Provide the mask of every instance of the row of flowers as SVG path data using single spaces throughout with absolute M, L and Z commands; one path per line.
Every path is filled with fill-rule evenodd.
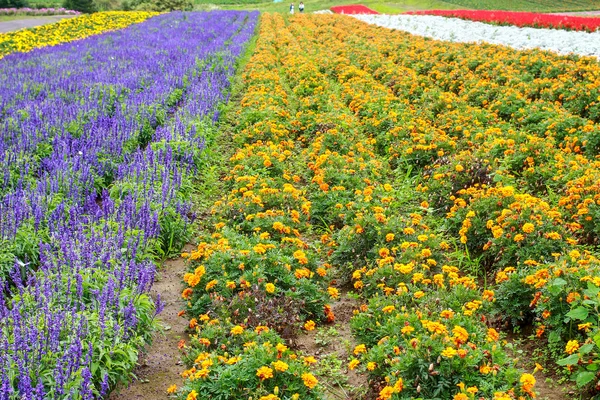
M 236 145 L 224 182 L 224 196 L 212 207 L 211 228 L 201 238 L 197 249 L 183 255 L 191 261 L 182 295 L 193 333 L 190 342 L 181 344 L 187 363 L 185 387 L 171 390 L 180 399 L 193 400 L 202 392 L 221 398 L 323 398 L 322 390 L 309 369 L 316 358 L 291 352 L 284 340 L 293 341 L 299 330 L 335 320 L 330 303 L 339 298 L 343 286 L 350 285 L 361 294 L 364 303 L 354 311 L 351 327 L 358 342 L 347 367 L 368 374 L 379 399 L 440 398 L 471 399 L 480 397 L 501 399 L 534 398 L 535 377 L 518 369 L 510 346 L 490 323 L 497 299 L 494 289 L 479 285 L 476 276 L 469 276 L 459 238 L 444 225 L 446 216 L 431 194 L 416 182 L 428 180 L 429 156 L 450 159 L 458 144 L 436 148 L 427 143 L 439 137 L 442 129 L 421 134 L 420 129 L 434 128 L 437 120 L 431 108 L 441 101 L 433 90 L 440 83 L 428 81 L 432 67 L 418 58 L 446 53 L 433 51 L 424 40 L 368 26 L 341 16 L 293 16 L 288 25 L 281 16 L 264 14 L 256 49 L 244 73 L 245 90 L 236 115 L 233 140 Z M 442 102 L 438 114 L 450 109 Z M 428 107 L 413 107 L 422 100 Z M 455 46 L 469 55 L 469 49 Z
M 361 4 L 354 5 L 346 5 L 334 6 L 329 9 L 338 14 L 354 15 L 355 14 L 378 14 L 380 13 L 368 7 Z
M 252 35 L 259 16 L 257 12 L 218 11 L 207 13 L 169 13 L 121 30 L 23 54 L 12 54 L 0 60 L 0 93 L 3 100 L 0 124 L 0 163 L 5 168 L 0 183 L 0 285 L 0 391 L 2 399 L 104 399 L 117 383 L 127 383 L 142 347 L 151 341 L 162 302 L 149 296 L 156 272 L 155 261 L 179 251 L 187 239 L 190 220 L 193 216 L 189 204 L 193 177 L 203 160 L 203 152 L 215 131 L 213 123 L 218 116 L 218 106 L 225 100 L 237 60 Z M 134 18 L 150 14 L 120 14 Z
M 33 49 L 48 46 L 52 46 L 96 35 L 108 31 L 124 28 L 132 24 L 138 23 L 158 14 L 150 12 L 122 12 L 112 11 L 91 14 L 63 20 L 53 23 L 7 33 L 0 33 L 0 58 L 15 52 L 27 52 Z
M 593 32 L 600 28 L 600 18 L 550 14 L 526 12 L 497 11 L 481 10 L 426 10 L 424 11 L 415 11 L 407 12 L 407 14 L 418 15 L 431 15 L 458 18 L 474 21 L 503 25 L 511 25 L 521 27 L 548 28 Z
M 77 15 L 81 14 L 80 12 L 63 8 L 43 8 L 39 9 L 25 8 L 0 8 L 0 15 L 23 15 L 34 16 L 57 15 Z

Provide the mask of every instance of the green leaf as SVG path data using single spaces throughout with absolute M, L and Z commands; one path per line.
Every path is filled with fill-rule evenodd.
M 594 347 L 594 345 L 593 343 L 589 343 L 580 347 L 579 352 L 581 354 L 586 354 L 590 352 Z
M 591 363 L 593 364 L 590 364 L 585 368 L 589 371 L 598 371 L 599 368 L 600 370 L 600 364 L 596 363 Z
M 579 372 L 576 378 L 576 382 L 578 387 L 582 387 L 586 385 L 592 381 L 595 378 L 596 374 L 595 372 L 585 371 L 581 372 Z
M 565 358 L 558 360 L 557 363 L 558 365 L 563 366 L 574 365 L 578 363 L 579 359 L 579 354 L 573 354 Z
M 580 306 L 572 310 L 566 314 L 566 316 L 576 320 L 584 320 L 588 317 L 589 313 L 588 309 L 584 307 Z
M 597 346 L 600 347 L 600 332 L 598 332 L 593 338 L 594 341 Z

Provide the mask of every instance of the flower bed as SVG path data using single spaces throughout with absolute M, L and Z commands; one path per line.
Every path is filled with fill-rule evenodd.
M 179 251 L 188 236 L 187 228 L 192 217 L 188 204 L 195 169 L 201 165 L 203 148 L 214 131 L 212 124 L 218 116 L 217 106 L 226 99 L 230 76 L 235 72 L 235 63 L 253 32 L 259 14 L 227 11 L 206 13 L 169 13 L 126 29 L 24 54 L 12 54 L 1 60 L 0 86 L 2 115 L 0 122 L 0 162 L 5 168 L 0 187 L 0 309 L 0 391 L 5 399 L 94 399 L 104 397 L 117 382 L 127 382 L 141 347 L 150 341 L 155 327 L 154 317 L 161 309 L 160 299 L 152 300 L 148 293 L 155 276 L 155 260 Z
M 51 46 L 80 39 L 108 31 L 123 28 L 133 24 L 138 23 L 158 14 L 150 12 L 101 12 L 62 20 L 57 22 L 36 27 L 0 34 L 0 58 L 15 52 L 26 52 L 36 48 L 47 46 Z
M 58 15 L 77 15 L 81 14 L 79 11 L 68 10 L 64 8 L 43 8 L 39 9 L 23 8 L 0 8 L 0 15 L 20 15 L 35 16 Z
M 571 31 L 552 29 L 544 29 L 510 26 L 496 26 L 479 22 L 437 16 L 425 15 L 357 15 L 356 17 L 366 22 L 393 29 L 403 30 L 410 33 L 435 39 L 455 42 L 478 43 L 487 43 L 508 46 L 518 49 L 528 49 L 537 48 L 554 52 L 565 55 L 574 54 L 600 57 L 600 31 L 593 32 Z
M 524 12 L 496 11 L 472 10 L 427 10 L 425 11 L 416 11 L 408 12 L 405 14 L 420 15 L 430 15 L 459 18 L 474 21 L 503 25 L 509 25 L 521 27 L 550 28 L 592 32 L 600 29 L 600 18 L 584 17 Z
M 360 4 L 355 5 L 349 5 L 335 6 L 330 8 L 331 11 L 338 14 L 380 14 L 376 11 L 371 9 L 370 8 Z

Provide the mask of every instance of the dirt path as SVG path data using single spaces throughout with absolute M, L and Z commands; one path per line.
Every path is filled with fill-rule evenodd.
M 187 327 L 187 319 L 176 316 L 182 307 L 180 294 L 182 290 L 181 282 L 185 269 L 185 261 L 181 258 L 166 261 L 159 273 L 159 279 L 153 284 L 152 293 L 154 299 L 159 293 L 166 306 L 158 318 L 166 328 L 165 334 L 157 333 L 153 343 L 140 357 L 139 364 L 135 371 L 137 378 L 127 388 L 119 387 L 110 395 L 110 400 L 131 400 L 135 399 L 154 400 L 165 400 L 167 396 L 166 389 L 173 384 L 181 385 L 183 381 L 179 373 L 184 369 L 180 363 L 180 355 L 178 349 L 178 344 L 181 339 L 188 339 L 185 331 Z
M 6 21 L 0 22 L 0 33 L 10 32 L 18 30 L 57 22 L 63 19 L 67 18 L 71 18 L 76 17 L 73 15 L 58 15 L 54 16 L 48 16 L 37 18 L 27 18 L 27 16 L 24 16 L 25 19 Z

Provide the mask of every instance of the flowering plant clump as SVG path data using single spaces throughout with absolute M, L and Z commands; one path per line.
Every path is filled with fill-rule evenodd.
M 111 11 L 79 16 L 75 18 L 65 19 L 51 24 L 0 34 L 0 58 L 15 52 L 26 52 L 38 47 L 52 46 L 112 30 L 124 28 L 132 24 L 138 23 L 158 14 L 151 12 L 121 12 Z
M 143 23 L 71 43 L 8 56 L 0 60 L 0 91 L 3 103 L 0 124 L 0 162 L 4 167 L 0 190 L 0 348 L 0 391 L 2 399 L 104 399 L 118 383 L 127 384 L 142 347 L 149 343 L 157 327 L 156 317 L 164 304 L 149 295 L 156 274 L 156 261 L 178 251 L 187 238 L 192 215 L 189 204 L 193 174 L 201 164 L 202 152 L 215 129 L 213 124 L 218 105 L 225 100 L 237 59 L 254 30 L 259 13 L 237 12 L 173 13 L 155 17 Z M 153 14 L 106 13 L 61 26 L 73 38 L 83 31 L 98 33 L 102 20 L 112 29 L 145 19 Z M 44 28 L 36 36 L 27 31 L 37 41 L 59 40 L 41 34 Z
M 178 398 L 187 399 L 190 393 L 209 393 L 217 398 L 255 398 L 274 399 L 279 398 L 302 399 L 320 399 L 323 395 L 317 387 L 318 380 L 310 371 L 310 361 L 290 350 L 276 332 L 265 326 L 258 326 L 253 329 L 219 321 L 205 314 L 200 316 L 189 344 L 181 348 L 188 367 L 181 375 L 186 379 L 186 385 L 179 390 Z M 243 385 L 232 385 L 232 382 L 243 382 Z

